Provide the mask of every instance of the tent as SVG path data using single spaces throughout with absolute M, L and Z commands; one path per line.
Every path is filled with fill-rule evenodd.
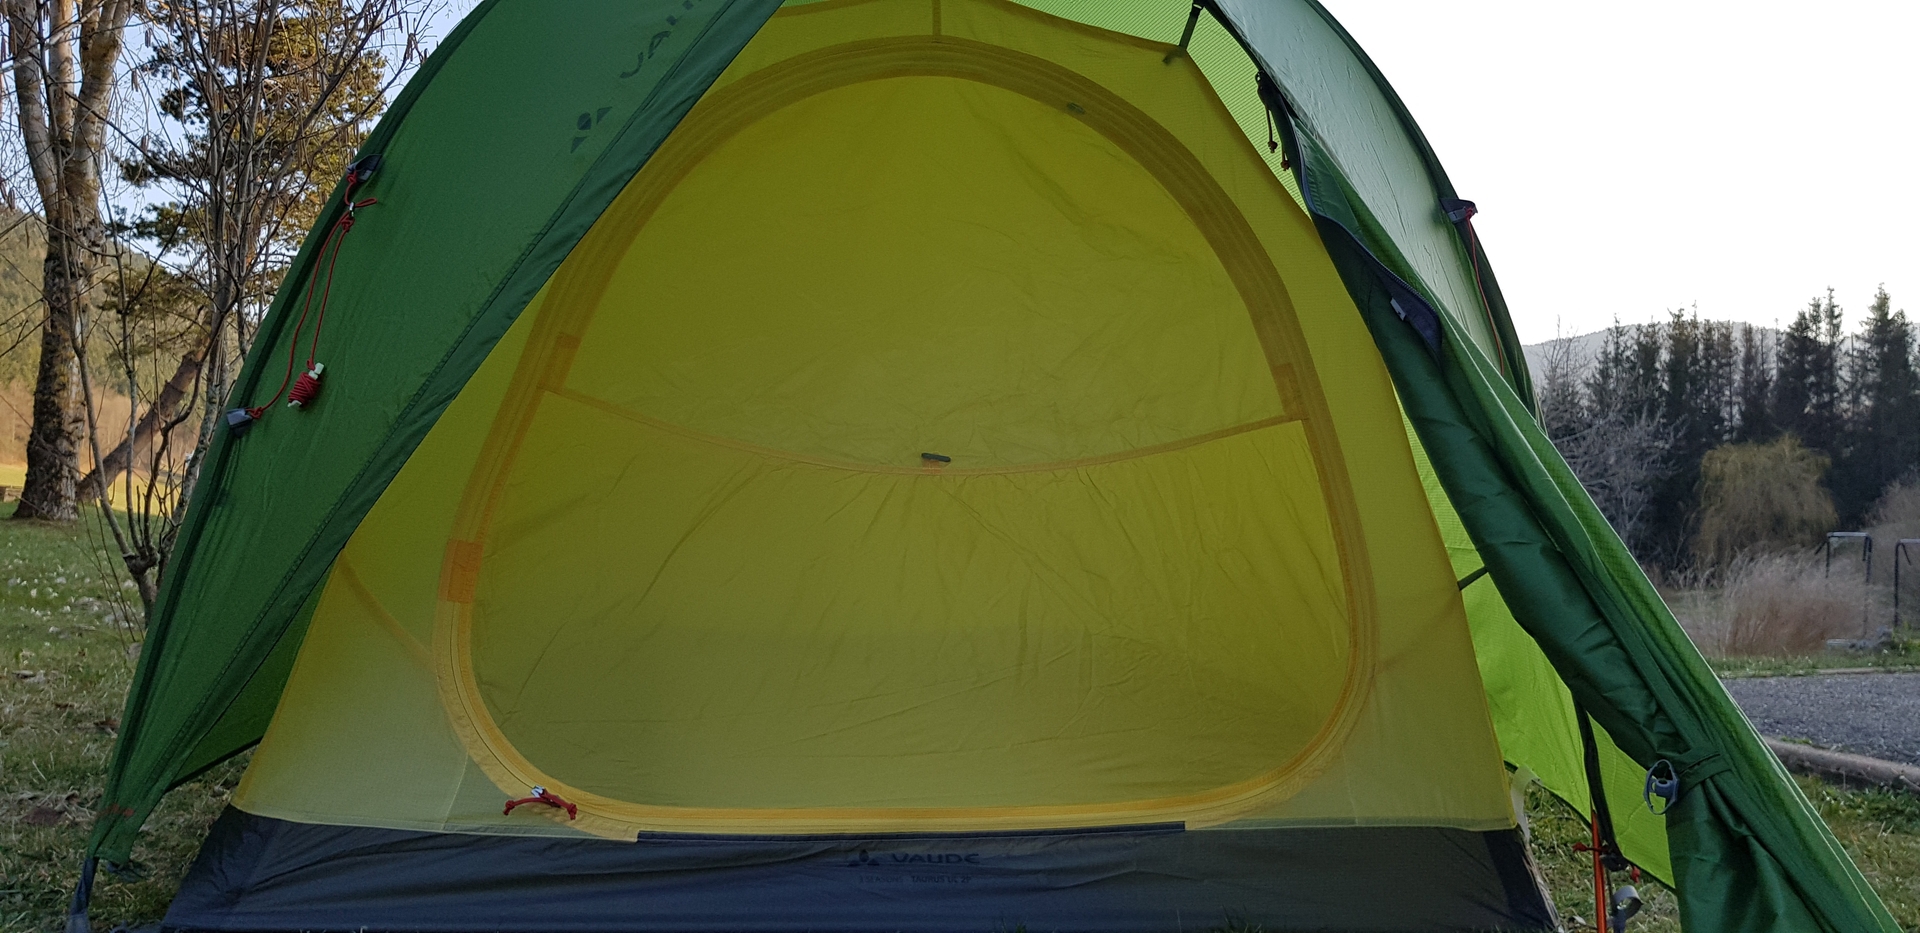
M 1800 792 L 1766 751 L 1533 421 L 1529 375 L 1471 218 L 1406 110 L 1359 48 L 1313 0 L 572 0 L 487 0 L 452 33 L 390 108 L 294 265 L 234 392 L 234 426 L 210 450 L 138 666 L 72 915 L 82 928 L 95 864 L 127 861 L 141 823 L 167 790 L 250 747 L 251 764 L 172 905 L 168 926 L 212 930 L 1548 930 L 1559 923 L 1530 863 L 1515 789 L 1534 778 L 1581 811 L 1605 809 L 1620 857 L 1675 885 L 1689 931 L 1897 929 Z M 309 353 L 326 371 L 295 383 L 296 411 L 275 391 Z

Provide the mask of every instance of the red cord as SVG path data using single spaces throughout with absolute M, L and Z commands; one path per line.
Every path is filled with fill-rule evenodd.
M 294 383 L 288 394 L 289 405 L 295 407 L 303 407 L 311 402 L 319 394 L 321 369 L 314 367 L 302 373 Z
M 314 362 L 328 304 L 335 266 L 345 235 L 354 227 L 356 210 L 378 203 L 374 197 L 352 202 L 352 192 L 357 183 L 350 175 L 343 197 L 346 209 L 329 229 L 319 254 L 319 259 L 326 262 L 325 281 L 315 328 L 310 343 L 306 369 L 296 383 L 293 378 L 300 334 L 308 317 L 319 276 L 309 276 L 301 314 L 290 342 L 288 364 L 282 382 L 267 403 L 246 409 L 247 415 L 257 419 L 286 393 L 291 382 L 294 388 L 288 400 L 300 407 L 308 403 L 319 393 L 319 382 L 314 370 Z
M 577 818 L 577 806 L 563 799 L 542 787 L 536 785 L 532 789 L 532 796 L 506 801 L 503 813 L 509 816 L 516 807 L 534 803 L 540 803 L 566 811 L 570 820 Z

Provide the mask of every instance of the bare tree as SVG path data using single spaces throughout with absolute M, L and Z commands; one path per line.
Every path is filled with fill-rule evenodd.
M 1546 346 L 1540 385 L 1540 420 L 1543 428 L 1604 516 L 1636 554 L 1645 547 L 1649 507 L 1658 484 L 1669 472 L 1674 433 L 1672 427 L 1619 393 L 1602 393 L 1600 398 L 1582 389 L 1584 374 L 1572 358 L 1571 341 L 1557 340 Z
M 47 237 L 43 271 L 44 313 L 25 481 L 15 517 L 67 521 L 77 518 L 78 451 L 86 425 L 78 348 L 85 341 L 92 287 L 106 238 L 101 206 L 101 176 L 113 91 L 133 0 L 0 0 L 4 9 L 13 76 L 17 128 L 34 184 Z
M 96 435 L 95 466 L 82 488 L 101 500 L 110 536 L 148 610 L 182 516 L 184 501 L 255 328 L 306 231 L 320 215 L 348 160 L 385 106 L 397 76 L 419 60 L 418 29 L 431 8 L 430 0 L 151 0 L 145 8 L 151 52 L 131 70 L 139 88 L 151 94 L 151 108 L 140 131 L 127 133 L 129 155 L 121 163 L 122 176 L 163 199 L 125 229 L 159 257 L 146 274 L 120 276 L 115 359 L 133 405 L 127 433 L 106 450 Z M 125 516 L 104 507 L 116 491 Z M 154 365 L 157 353 L 171 353 L 172 366 Z

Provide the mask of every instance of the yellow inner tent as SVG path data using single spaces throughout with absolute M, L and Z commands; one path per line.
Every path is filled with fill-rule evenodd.
M 490 832 L 818 832 L 1124 825 L 1419 824 L 1490 830 L 1515 822 L 1459 593 L 1417 471 L 1387 371 L 1309 221 L 1192 62 L 1153 44 L 992 0 L 832 0 L 782 9 L 751 43 L 599 220 L 420 446 L 334 564 L 280 705 L 235 800 L 244 811 L 310 822 Z M 580 805 L 579 820 L 546 808 L 500 812 L 536 784 Z

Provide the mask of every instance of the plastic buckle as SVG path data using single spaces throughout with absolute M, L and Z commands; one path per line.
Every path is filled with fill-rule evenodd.
M 1665 815 L 1676 804 L 1681 792 L 1680 778 L 1671 762 L 1664 758 L 1656 761 L 1648 771 L 1643 797 L 1650 811 L 1658 816 Z M 1654 802 L 1656 798 L 1665 802 L 1663 806 L 1656 808 Z

